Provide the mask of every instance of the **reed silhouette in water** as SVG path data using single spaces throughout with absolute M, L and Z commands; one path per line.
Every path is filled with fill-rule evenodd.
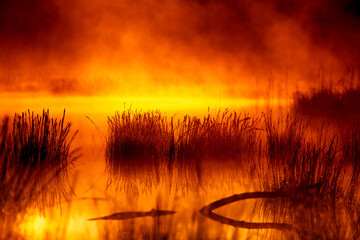
M 297 235 L 304 238 L 320 237 L 326 239 L 332 236 L 350 237 L 359 235 L 356 231 L 352 234 L 335 234 L 332 229 L 343 222 L 343 215 L 335 214 L 333 219 L 331 214 L 341 209 L 357 209 L 359 205 L 359 191 L 360 123 L 347 121 L 347 126 L 323 125 L 314 124 L 303 115 L 298 114 L 283 116 L 274 116 L 271 111 L 256 118 L 225 111 L 214 116 L 208 115 L 203 118 L 185 116 L 182 120 L 168 122 L 166 117 L 162 115 L 162 121 L 160 127 L 153 128 L 151 137 L 139 134 L 141 129 L 149 125 L 136 120 L 144 116 L 133 117 L 137 127 L 112 120 L 109 135 L 118 145 L 107 144 L 107 159 L 109 169 L 114 168 L 112 174 L 125 176 L 146 166 L 154 166 L 151 152 L 144 152 L 144 156 L 140 161 L 113 148 L 116 146 L 127 147 L 126 142 L 130 139 L 135 145 L 146 141 L 146 146 L 163 145 L 157 155 L 162 157 L 160 162 L 169 164 L 160 170 L 173 170 L 177 175 L 175 184 L 179 184 L 182 189 L 202 190 L 210 176 L 206 171 L 213 165 L 220 164 L 234 164 L 233 172 L 239 171 L 251 180 L 256 192 L 231 196 L 226 201 L 218 200 L 221 204 L 251 198 L 264 198 L 264 211 L 271 212 L 266 216 L 275 216 L 273 212 L 278 211 L 280 217 L 289 217 L 289 223 L 273 220 L 267 223 L 256 223 L 237 221 L 214 213 L 211 209 L 213 205 L 203 208 L 202 213 L 207 214 L 211 219 L 237 227 L 256 228 L 273 228 L 283 230 L 292 236 Z M 123 128 L 127 138 L 111 132 Z M 320 227 L 329 230 L 329 234 L 312 230 Z M 350 224 L 355 223 L 358 210 L 354 212 Z M 231 184 L 241 179 L 230 178 Z M 118 151 L 117 157 L 112 156 L 113 151 Z M 295 208 L 299 213 L 289 214 Z M 128 116 L 132 116 L 132 112 L 124 112 Z M 146 149 L 140 144 L 139 150 Z M 129 153 L 135 152 L 133 156 L 138 156 L 135 150 Z M 164 171 L 164 177 L 169 172 Z M 220 173 L 222 168 L 216 169 Z M 150 177 L 150 181 L 157 181 Z M 150 122 L 157 119 L 146 120 Z
M 177 173 L 179 184 L 188 186 L 192 184 L 197 187 L 203 184 L 205 170 L 213 164 L 230 163 L 237 165 L 240 171 L 250 173 L 258 190 L 275 191 L 282 189 L 291 189 L 316 184 L 321 184 L 319 194 L 326 198 L 332 199 L 347 198 L 347 201 L 353 201 L 358 190 L 360 169 L 359 158 L 360 147 L 358 137 L 360 131 L 359 123 L 354 124 L 347 128 L 341 128 L 342 132 L 331 129 L 331 135 L 326 127 L 312 126 L 310 121 L 304 119 L 302 115 L 289 115 L 276 118 L 271 114 L 263 114 L 259 117 L 251 117 L 225 111 L 214 116 L 209 114 L 202 119 L 195 117 L 186 116 L 174 123 L 158 112 L 135 112 L 128 110 L 109 119 L 109 129 L 106 159 L 108 168 L 112 179 L 126 181 L 143 179 L 145 184 L 157 183 L 160 177 L 159 169 L 170 172 L 175 169 Z M 167 164 L 168 168 L 161 169 L 162 164 Z M 144 171 L 148 174 L 148 178 L 144 178 Z M 350 174 L 350 178 L 343 177 Z
M 65 110 L 60 120 L 50 118 L 49 111 L 43 111 L 42 115 L 35 115 L 29 111 L 21 114 L 15 114 L 12 124 L 9 117 L 5 117 L 0 127 L 0 209 L 5 221 L 30 207 L 36 207 L 41 208 L 58 203 L 67 193 L 66 185 L 69 172 L 78 156 L 78 149 L 72 149 L 71 145 L 77 132 L 71 134 L 71 123 L 65 123 Z
M 112 182 L 121 181 L 127 182 L 131 179 L 141 180 L 144 184 L 157 183 L 162 176 L 157 172 L 163 165 L 167 166 L 164 170 L 171 176 L 174 169 L 183 181 L 180 185 L 188 185 L 193 183 L 194 187 L 202 186 L 203 172 L 203 165 L 213 161 L 235 161 L 239 164 L 246 159 L 248 155 L 254 154 L 256 150 L 256 138 L 258 137 L 257 126 L 259 119 L 231 112 L 227 110 L 214 116 L 209 114 L 202 119 L 185 115 L 182 120 L 175 121 L 172 116 L 170 121 L 158 111 L 138 112 L 130 109 L 108 118 L 109 129 L 106 152 L 106 161 Z M 149 176 L 144 178 L 144 172 Z M 135 177 L 141 175 L 143 177 Z

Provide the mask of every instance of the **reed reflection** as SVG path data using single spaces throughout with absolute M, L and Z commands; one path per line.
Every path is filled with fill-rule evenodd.
M 168 181 L 176 187 L 182 187 L 187 189 L 194 190 L 205 187 L 213 174 L 222 174 L 212 166 L 223 166 L 225 172 L 229 164 L 241 171 L 242 164 L 247 164 L 247 159 L 252 158 L 256 153 L 256 141 L 259 135 L 258 131 L 259 119 L 235 113 L 231 113 L 227 110 L 214 116 L 209 114 L 202 119 L 195 117 L 185 116 L 182 120 L 171 117 L 170 121 L 159 112 L 139 112 L 129 109 L 108 119 L 109 130 L 106 154 L 106 158 L 111 182 L 122 182 L 126 185 L 136 180 L 143 185 L 150 184 L 157 185 L 160 180 Z
M 120 145 L 108 145 L 107 153 L 115 152 L 121 156 L 122 161 L 107 156 L 112 179 L 120 174 L 124 178 L 129 174 L 140 173 L 140 169 L 145 172 L 156 172 L 147 178 L 154 184 L 159 184 L 158 171 L 162 173 L 164 183 L 179 189 L 190 189 L 196 193 L 214 190 L 213 183 L 223 184 L 221 174 L 224 169 L 231 169 L 226 173 L 239 174 L 237 178 L 231 178 L 229 182 L 252 183 L 253 187 L 261 197 L 252 196 L 256 198 L 270 198 L 281 197 L 286 199 L 264 200 L 259 224 L 254 228 L 272 228 L 294 232 L 295 236 L 302 238 L 321 238 L 326 239 L 331 236 L 349 238 L 358 236 L 356 230 L 350 230 L 342 234 L 333 232 L 336 226 L 351 226 L 355 224 L 351 221 L 344 221 L 344 218 L 354 219 L 343 213 L 346 209 L 357 208 L 358 188 L 358 124 L 354 123 L 347 128 L 336 129 L 333 125 L 319 129 L 317 124 L 313 124 L 299 115 L 275 116 L 270 113 L 255 117 L 243 116 L 225 111 L 214 116 L 208 115 L 202 119 L 186 116 L 175 124 L 173 119 L 167 121 L 166 117 L 155 117 L 149 113 L 136 113 L 134 118 L 129 117 L 134 113 L 124 112 L 134 125 L 128 124 L 124 131 L 136 137 L 130 141 L 132 145 L 129 149 L 129 140 L 118 134 L 113 134 L 115 127 L 111 124 L 109 136 L 116 136 L 112 140 Z M 253 228 L 254 224 L 237 221 L 203 210 L 201 212 L 211 219 L 237 227 Z M 137 121 L 145 116 L 161 120 L 156 129 Z M 155 131 L 143 136 L 132 134 L 131 130 L 138 134 L 141 127 Z M 127 125 L 120 121 L 116 124 L 119 130 Z M 129 157 L 129 152 L 131 157 L 141 157 L 142 161 L 135 160 Z M 120 148 L 128 148 L 125 152 L 117 152 Z M 273 219 L 269 224 L 265 221 L 269 218 Z M 329 233 L 323 233 L 325 226 Z M 144 157 L 144 152 L 150 154 Z M 318 227 L 323 230 L 317 232 Z
M 345 119 L 339 124 L 312 121 L 299 111 L 284 115 L 269 112 L 257 115 L 241 114 L 227 110 L 213 114 L 209 113 L 203 117 L 179 116 L 167 117 L 159 111 L 146 112 L 129 109 L 108 118 L 105 158 L 97 166 L 106 166 L 108 179 L 102 179 L 103 187 L 97 180 L 92 194 L 81 196 L 75 196 L 62 202 L 68 206 L 62 222 L 63 234 L 56 233 L 60 221 L 53 217 L 57 224 L 50 225 L 50 218 L 34 217 L 35 224 L 42 224 L 54 239 L 64 237 L 69 229 L 74 229 L 81 223 L 83 233 L 77 236 L 90 236 L 94 239 L 144 238 L 161 239 L 257 238 L 298 239 L 353 239 L 359 237 L 358 223 L 359 213 L 359 122 Z M 4 118 L 1 135 L 1 181 L 3 221 L 4 237 L 28 236 L 15 229 L 12 233 L 10 226 L 15 226 L 16 218 L 20 216 L 20 222 L 27 209 L 46 211 L 48 206 L 53 206 L 68 194 L 69 171 L 78 154 L 70 148 L 76 133 L 71 135 L 70 124 L 50 118 L 47 111 L 41 117 L 27 113 L 16 115 L 12 123 L 9 118 Z M 207 211 L 213 202 L 226 203 Z M 106 221 L 86 221 L 91 218 Z M 83 214 L 73 213 L 82 208 Z M 75 176 L 72 187 L 76 185 Z M 234 200 L 237 204 L 229 204 Z M 250 195 L 253 201 L 248 200 Z
M 72 149 L 72 142 L 78 131 L 71 133 L 71 123 L 65 121 L 65 110 L 62 119 L 59 120 L 49 117 L 49 111 L 43 111 L 42 115 L 36 115 L 30 111 L 20 114 L 16 114 L 11 121 L 9 117 L 5 117 L 1 125 L 0 140 L 0 171 L 1 175 L 0 184 L 1 238 L 14 238 L 12 230 L 18 218 L 22 216 L 30 208 L 38 208 L 40 211 L 49 206 L 60 203 L 61 199 L 66 198 L 68 191 L 67 178 L 71 168 L 78 157 L 78 149 Z

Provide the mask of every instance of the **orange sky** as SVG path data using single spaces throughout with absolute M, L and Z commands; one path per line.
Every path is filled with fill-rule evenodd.
M 96 1 L 24 0 L 4 0 L 0 9 L 0 61 L 1 79 L 0 92 L 47 92 L 55 94 L 84 95 L 104 94 L 134 96 L 170 95 L 225 96 L 231 97 L 263 95 L 268 87 L 270 78 L 277 82 L 285 82 L 287 72 L 289 89 L 302 88 L 314 85 L 319 79 L 319 68 L 324 65 L 324 73 L 329 80 L 331 74 L 336 82 L 344 74 L 345 67 L 352 63 L 357 68 L 360 58 L 360 9 L 355 0 L 339 1 L 320 0 L 314 1 L 285 1 L 281 0 L 267 1 L 234 0 L 225 1 L 207 0 L 189 1 L 172 0 L 156 1 L 151 0 L 129 1 Z

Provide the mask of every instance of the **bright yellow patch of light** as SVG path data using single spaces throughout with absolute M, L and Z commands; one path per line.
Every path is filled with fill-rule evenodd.
M 130 97 L 108 96 L 88 96 L 66 97 L 68 96 L 58 97 L 51 96 L 43 97 L 22 97 L 0 96 L 0 98 L 7 101 L 0 101 L 0 106 L 2 111 L 6 111 L 11 115 L 15 112 L 21 112 L 29 109 L 35 112 L 40 112 L 44 109 L 49 109 L 53 114 L 57 113 L 61 114 L 65 108 L 68 113 L 77 113 L 89 115 L 94 114 L 99 114 L 112 115 L 117 111 L 122 111 L 126 109 L 141 110 L 145 111 L 152 110 L 159 110 L 170 115 L 178 113 L 182 115 L 196 113 L 200 115 L 206 114 L 209 108 L 215 112 L 226 109 L 235 110 L 244 110 L 257 107 L 261 107 L 271 106 L 269 107 L 284 106 L 291 103 L 283 99 L 274 99 L 270 100 L 247 98 L 220 98 L 198 97 Z
M 80 239 L 85 235 L 86 235 L 88 239 L 97 239 L 98 233 L 98 229 L 95 221 L 92 222 L 87 220 L 86 216 L 74 215 L 76 216 L 71 216 L 68 223 L 66 231 L 67 237 L 67 239 Z
M 20 224 L 19 228 L 21 232 L 24 236 L 28 236 L 32 238 L 33 239 L 41 239 L 45 234 L 47 226 L 47 222 L 45 218 L 42 216 L 38 214 L 34 214 L 34 215 L 27 216 L 25 221 L 24 221 Z

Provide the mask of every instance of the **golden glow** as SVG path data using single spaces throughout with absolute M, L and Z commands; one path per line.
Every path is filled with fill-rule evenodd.
M 49 237 L 52 239 L 59 239 L 63 236 L 67 239 L 77 239 L 84 238 L 85 234 L 87 239 L 98 239 L 98 230 L 95 223 L 93 221 L 92 223 L 87 221 L 87 215 L 79 215 L 75 212 L 72 216 L 65 220 L 64 216 L 60 212 L 56 212 L 56 214 L 53 213 L 52 216 L 41 216 L 37 213 L 30 215 L 23 216 L 24 220 L 20 223 L 19 227 L 20 233 L 28 239 L 48 239 Z M 48 215 L 50 213 L 48 211 L 44 214 Z
M 232 194 L 252 190 L 252 184 L 233 180 L 228 176 L 213 176 L 216 187 L 193 193 L 181 188 L 176 191 L 165 184 L 150 189 L 149 193 L 143 193 L 136 182 L 129 191 L 117 195 L 107 184 L 104 150 L 106 146 L 107 118 L 116 112 L 131 108 L 138 111 L 159 110 L 168 117 L 190 115 L 204 116 L 208 113 L 214 114 L 226 109 L 253 114 L 276 108 L 280 113 L 288 111 L 294 91 L 333 84 L 338 89 L 360 77 L 358 67 L 346 68 L 351 64 L 360 62 L 359 10 L 350 8 L 353 1 L 328 1 L 324 0 L 288 1 L 230 1 L 184 0 L 95 1 L 81 0 L 77 1 L 63 0 L 35 1 L 31 4 L 19 4 L 15 1 L 4 0 L 0 12 L 0 115 L 11 115 L 28 110 L 40 113 L 45 109 L 50 109 L 51 116 L 59 118 L 66 108 L 66 117 L 79 132 L 74 142 L 76 147 L 82 147 L 82 155 L 69 181 L 76 194 L 62 203 L 60 207 L 45 208 L 43 216 L 33 212 L 21 217 L 19 228 L 22 235 L 30 239 L 102 239 L 109 235 L 115 239 L 118 231 L 133 227 L 130 222 L 115 222 L 87 221 L 87 219 L 120 211 L 146 211 L 158 207 L 166 209 L 173 207 L 177 212 L 171 226 L 179 239 L 195 238 L 204 226 L 203 219 L 197 215 L 198 209 L 206 203 Z M 236 229 L 209 221 L 207 227 L 210 238 L 245 238 L 248 230 Z M 224 215 L 248 220 L 256 203 L 250 201 L 243 205 L 220 210 Z M 135 228 L 152 229 L 155 221 L 151 219 L 136 219 Z
M 279 99 L 275 98 L 270 101 L 266 99 L 240 98 L 224 98 L 188 97 L 181 97 L 177 96 L 169 97 L 134 97 L 104 96 L 82 97 L 34 97 L 3 95 L 0 99 L 1 114 L 19 112 L 29 109 L 36 112 L 40 112 L 44 109 L 50 109 L 56 115 L 61 114 L 65 108 L 69 115 L 76 114 L 97 115 L 108 116 L 115 113 L 115 111 L 121 111 L 129 108 L 141 110 L 145 111 L 150 110 L 159 110 L 170 116 L 176 113 L 187 114 L 195 114 L 201 116 L 207 113 L 209 109 L 214 113 L 221 109 L 223 110 L 227 108 L 234 110 L 242 110 L 249 111 L 258 107 L 262 109 L 267 106 L 276 107 L 286 107 L 286 105 L 292 103 L 288 99 Z
M 245 188 L 239 184 L 232 184 L 225 192 L 225 185 L 222 186 L 222 190 L 218 189 L 214 189 L 206 193 L 206 197 L 198 194 L 187 192 L 185 196 L 173 190 L 166 194 L 166 186 L 162 185 L 155 188 L 148 192 L 127 192 L 124 196 L 117 199 L 111 199 L 115 196 L 111 189 L 106 191 L 109 201 L 101 201 L 97 202 L 91 198 L 82 200 L 74 198 L 72 202 L 63 203 L 60 211 L 58 207 L 45 209 L 42 216 L 35 212 L 29 213 L 22 217 L 20 221 L 19 228 L 20 233 L 28 239 L 85 239 L 101 239 L 106 236 L 104 232 L 107 228 L 108 234 L 112 240 L 119 230 L 126 233 L 128 225 L 132 220 L 125 220 L 124 222 L 110 221 L 87 221 L 92 217 L 105 215 L 112 212 L 121 211 L 147 211 L 155 207 L 164 208 L 171 206 L 176 206 L 176 215 L 174 215 L 174 228 L 170 228 L 175 235 L 177 239 L 181 239 L 186 238 L 190 235 L 196 233 L 199 223 L 194 224 L 192 219 L 198 210 L 203 204 L 225 196 L 232 192 L 251 191 L 251 188 Z M 222 208 L 217 211 L 226 216 L 247 221 L 251 221 L 253 208 L 255 201 L 247 201 Z M 234 228 L 226 225 L 223 229 L 218 227 L 218 223 L 210 221 L 207 226 L 209 237 L 214 237 L 221 236 L 226 239 L 230 239 L 234 232 Z M 143 230 L 152 229 L 154 220 L 151 217 L 134 219 L 137 225 L 133 226 L 139 231 L 138 227 Z M 244 239 L 248 230 L 242 229 L 237 229 L 238 234 Z M 82 192 L 86 187 L 81 185 L 77 191 Z M 98 184 L 96 188 L 105 188 L 106 185 Z M 96 189 L 91 189 L 92 194 L 97 193 Z M 167 226 L 167 220 L 164 220 L 163 227 Z M 83 178 L 89 174 L 84 173 Z
M 79 1 L 75 3 L 64 1 L 51 0 L 45 4 L 40 1 L 31 6 L 13 7 L 10 1 L 4 4 L 3 19 L 4 30 L 0 30 L 2 37 L 0 44 L 0 78 L 1 86 L 0 91 L 16 93 L 31 92 L 37 95 L 47 94 L 60 95 L 103 95 L 145 97 L 143 96 L 186 97 L 216 97 L 220 94 L 222 98 L 257 98 L 265 95 L 269 88 L 269 78 L 287 88 L 282 94 L 290 96 L 294 90 L 318 86 L 321 80 L 336 82 L 344 77 L 344 69 L 350 64 L 358 62 L 358 44 L 360 36 L 355 26 L 359 21 L 356 15 L 347 16 L 348 10 L 333 12 L 340 7 L 328 5 L 319 0 L 317 4 L 311 2 L 303 3 L 280 4 L 276 1 L 254 3 L 226 2 L 219 4 L 209 1 L 169 1 L 161 2 L 142 0 L 138 2 L 115 1 Z M 318 9 L 331 22 L 342 18 L 344 22 L 329 23 L 319 20 L 317 13 Z M 345 2 L 339 6 L 348 9 Z
M 21 222 L 19 228 L 22 233 L 23 234 L 30 237 L 34 239 L 41 239 L 44 235 L 49 229 L 49 225 L 44 216 L 39 215 L 39 213 L 34 213 L 36 214 L 25 216 L 24 218 L 25 220 Z

